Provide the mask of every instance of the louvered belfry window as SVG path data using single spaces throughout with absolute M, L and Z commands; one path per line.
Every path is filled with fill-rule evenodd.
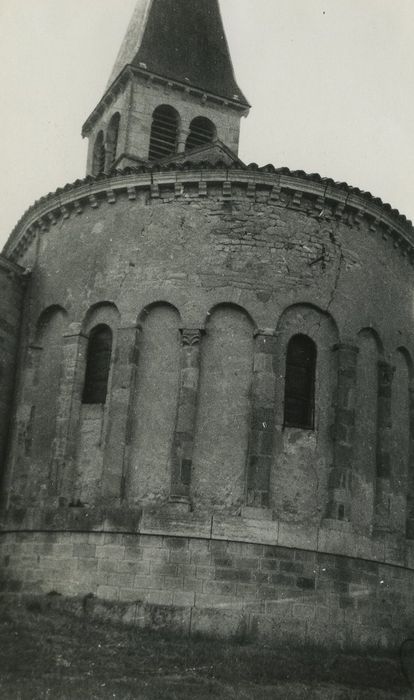
M 173 108 L 167 105 L 163 105 L 156 108 L 153 114 L 150 139 L 149 160 L 159 160 L 175 153 L 177 149 L 179 119 L 178 114 Z
M 112 331 L 107 325 L 101 324 L 92 329 L 89 338 L 88 345 L 84 388 L 82 402 L 86 404 L 104 404 L 106 400 L 112 348 Z
M 289 427 L 295 427 L 305 429 L 314 429 L 315 378 L 317 353 L 315 344 L 307 335 L 297 334 L 290 339 L 287 350 L 285 384 L 284 415 L 284 426 Z
M 106 156 L 104 140 L 104 135 L 102 131 L 100 131 L 97 136 L 94 144 L 92 169 L 93 175 L 99 175 L 105 171 L 105 162 Z
M 190 132 L 187 138 L 186 145 L 186 150 L 190 150 L 212 142 L 216 135 L 216 130 L 214 124 L 208 119 L 204 117 L 198 117 L 193 119 L 190 125 Z
M 117 111 L 112 117 L 109 124 L 107 135 L 107 170 L 109 171 L 112 167 L 116 159 L 119 132 L 120 122 L 120 115 Z

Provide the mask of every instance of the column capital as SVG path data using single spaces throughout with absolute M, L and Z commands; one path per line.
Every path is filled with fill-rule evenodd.
M 353 343 L 345 341 L 346 342 L 340 342 L 333 345 L 332 350 L 335 352 L 346 352 L 351 353 L 355 355 L 359 355 L 359 347 Z
M 192 347 L 200 344 L 202 336 L 204 333 L 204 329 L 196 328 L 180 328 L 182 344 L 185 347 Z
M 81 332 L 73 333 L 68 333 L 63 335 L 63 338 L 65 343 L 71 340 L 74 340 L 82 338 L 83 339 L 88 339 L 88 335 L 83 332 L 79 331 Z
M 391 364 L 384 360 L 378 360 L 379 381 L 382 383 L 391 383 L 395 372 L 395 366 L 391 365 Z
M 255 338 L 260 336 L 271 337 L 275 337 L 276 335 L 276 329 L 266 328 L 262 329 L 256 329 L 254 332 L 254 336 Z

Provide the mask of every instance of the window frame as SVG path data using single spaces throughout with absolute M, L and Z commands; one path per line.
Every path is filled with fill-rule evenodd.
M 99 323 L 91 329 L 88 338 L 86 353 L 85 373 L 84 378 L 81 401 L 83 405 L 105 405 L 107 400 L 112 362 L 113 346 L 113 332 L 109 325 L 104 323 Z M 107 335 L 104 342 L 110 343 L 109 350 L 106 350 L 106 354 L 104 371 L 100 372 L 105 376 L 105 381 L 99 379 L 99 374 L 94 376 L 92 366 L 96 360 L 97 352 L 102 351 L 102 348 L 98 348 L 94 346 L 95 340 L 99 333 L 104 330 Z M 102 387 L 104 384 L 104 391 Z
M 313 339 L 303 333 L 297 333 L 290 337 L 286 347 L 286 359 L 284 383 L 283 428 L 293 428 L 314 431 L 315 427 L 316 372 L 317 368 L 317 347 Z M 294 414 L 295 410 L 288 406 L 289 401 L 297 401 L 303 416 L 299 418 L 299 410 Z M 300 363 L 294 356 L 295 350 L 297 354 L 305 353 L 305 362 Z M 300 383 L 305 386 L 296 391 L 293 385 Z M 306 374 L 304 379 L 298 378 L 299 370 Z M 294 347 L 294 343 L 300 340 L 302 341 L 302 346 Z

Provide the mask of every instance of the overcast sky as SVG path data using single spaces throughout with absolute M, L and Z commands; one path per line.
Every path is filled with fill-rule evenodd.
M 414 219 L 414 0 L 220 0 L 237 79 L 253 108 L 247 120 L 243 120 L 240 155 L 246 162 L 268 163 L 313 172 L 360 187 L 389 202 L 409 218 Z M 0 112 L 1 153 L 0 186 L 1 197 L 0 240 L 1 246 L 18 219 L 35 199 L 85 174 L 86 144 L 80 137 L 81 126 L 102 95 L 114 61 L 135 4 L 133 0 L 0 0 L 0 57 L 3 91 Z

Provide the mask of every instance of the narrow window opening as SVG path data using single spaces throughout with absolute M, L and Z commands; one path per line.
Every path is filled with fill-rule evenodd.
M 97 136 L 95 141 L 93 155 L 92 174 L 97 175 L 105 171 L 105 161 L 106 157 L 103 131 L 100 131 Z
M 216 135 L 216 129 L 213 123 L 208 119 L 204 117 L 198 117 L 193 119 L 190 125 L 190 132 L 186 141 L 186 150 L 190 150 L 195 148 L 212 142 Z
M 111 169 L 116 159 L 119 133 L 120 121 L 120 115 L 117 111 L 111 118 L 108 128 L 107 137 L 107 172 Z
M 153 114 L 150 139 L 149 160 L 158 160 L 173 154 L 176 152 L 177 147 L 179 119 L 177 112 L 171 107 L 167 105 L 163 105 L 156 108 Z
M 95 327 L 90 333 L 88 345 L 84 388 L 82 402 L 86 404 L 104 404 L 106 400 L 112 348 L 112 332 L 108 326 L 102 324 Z
M 316 360 L 316 344 L 307 336 L 299 334 L 292 337 L 288 345 L 286 363 L 284 414 L 284 426 L 289 427 L 295 427 L 305 429 L 314 429 L 314 421 L 315 382 Z

